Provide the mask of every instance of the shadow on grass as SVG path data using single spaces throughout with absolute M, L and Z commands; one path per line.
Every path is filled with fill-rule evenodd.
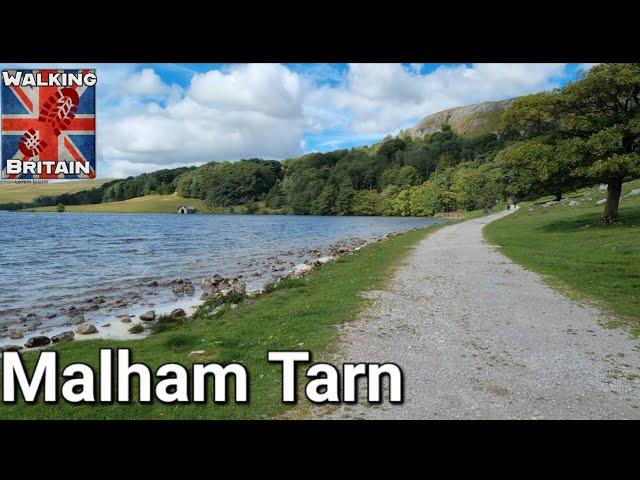
M 604 224 L 600 222 L 602 212 L 589 211 L 582 214 L 555 220 L 540 226 L 536 230 L 547 233 L 570 233 L 587 228 L 600 229 L 615 229 L 636 227 L 640 226 L 640 208 L 636 207 L 622 207 L 620 210 L 620 222 L 613 225 Z

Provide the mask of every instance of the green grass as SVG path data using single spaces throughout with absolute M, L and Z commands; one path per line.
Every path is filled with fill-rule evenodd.
M 43 184 L 34 184 L 30 183 L 22 184 L 13 183 L 13 181 L 7 180 L 0 181 L 0 204 L 18 202 L 29 202 L 39 196 L 60 195 L 66 193 L 70 193 L 97 188 L 103 184 L 112 180 L 108 179 L 95 179 L 93 180 L 72 180 Z
M 87 205 L 72 205 L 66 206 L 65 211 L 70 212 L 115 213 L 176 213 L 178 209 L 181 205 L 192 205 L 196 207 L 198 213 L 213 213 L 224 214 L 235 213 L 242 214 L 246 212 L 246 207 L 243 205 L 228 207 L 216 207 L 212 209 L 208 208 L 203 200 L 191 198 L 184 198 L 174 194 L 170 195 L 149 195 L 130 199 L 125 201 L 111 202 Z M 28 211 L 53 212 L 57 210 L 55 205 L 50 207 L 40 207 L 26 210 Z M 258 207 L 264 211 L 264 202 L 258 202 Z
M 518 212 L 487 225 L 484 230 L 486 239 L 500 246 L 503 253 L 529 269 L 548 276 L 552 284 L 568 292 L 594 299 L 621 315 L 636 320 L 640 320 L 640 196 L 622 198 L 620 206 L 621 223 L 613 226 L 600 225 L 599 220 L 603 211 L 603 205 L 595 205 L 595 201 L 605 197 L 605 192 L 593 187 L 570 193 L 564 203 L 571 200 L 582 202 L 579 206 L 556 205 L 546 208 L 542 206 L 548 198 L 522 205 Z M 624 192 L 640 187 L 640 181 L 625 184 Z
M 329 351 L 338 334 L 337 326 L 353 319 L 366 302 L 359 293 L 382 286 L 394 266 L 430 231 L 437 227 L 408 232 L 368 246 L 357 252 L 346 255 L 324 267 L 305 279 L 285 280 L 274 291 L 252 300 L 246 299 L 234 309 L 226 307 L 214 314 L 210 310 L 216 303 L 201 307 L 195 317 L 181 322 L 166 322 L 161 332 L 142 340 L 126 341 L 88 340 L 52 347 L 60 352 L 61 367 L 73 362 L 83 362 L 96 367 L 99 348 L 131 348 L 133 361 L 142 362 L 154 368 L 170 361 L 188 366 L 194 361 L 187 357 L 191 351 L 203 350 L 207 353 L 196 361 L 224 363 L 240 362 L 248 369 L 250 384 L 250 400 L 248 404 L 237 405 L 231 402 L 223 406 L 209 402 L 203 405 L 186 404 L 168 405 L 157 402 L 150 404 L 70 405 L 62 400 L 57 404 L 0 405 L 0 418 L 75 419 L 127 419 L 274 418 L 289 408 L 280 402 L 280 366 L 266 361 L 268 350 L 311 350 L 315 362 Z M 24 359 L 31 373 L 36 359 L 35 353 L 26 353 Z

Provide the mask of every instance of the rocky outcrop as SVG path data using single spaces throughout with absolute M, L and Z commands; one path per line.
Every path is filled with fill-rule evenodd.
M 414 127 L 404 130 L 399 133 L 399 137 L 423 138 L 425 136 L 441 131 L 444 125 L 450 125 L 453 131 L 459 134 L 480 133 L 493 133 L 497 132 L 502 114 L 507 109 L 513 104 L 514 99 L 508 99 L 499 101 L 487 102 L 453 108 L 435 113 L 424 118 Z
M 238 278 L 225 278 L 218 274 L 216 274 L 211 277 L 204 278 L 201 284 L 203 291 L 200 299 L 204 301 L 210 300 L 235 294 L 242 294 L 246 293 L 246 283 Z
M 176 278 L 171 282 L 172 288 L 172 292 L 177 295 L 193 295 L 195 292 L 195 287 L 193 283 L 188 279 Z
M 172 311 L 170 315 L 170 316 L 175 319 L 185 318 L 186 316 L 186 311 L 180 308 L 177 308 L 173 310 Z

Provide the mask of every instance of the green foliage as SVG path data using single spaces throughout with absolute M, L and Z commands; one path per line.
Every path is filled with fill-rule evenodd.
M 141 325 L 143 324 L 134 324 L 129 330 L 130 333 L 136 334 L 143 333 L 144 331 L 144 327 Z
M 363 190 L 356 192 L 353 201 L 352 210 L 354 215 L 369 216 L 382 215 L 382 198 L 380 193 L 375 190 Z
M 640 174 L 640 63 L 626 64 L 602 64 L 593 68 L 581 78 L 558 90 L 533 95 L 519 99 L 504 116 L 505 130 L 519 133 L 521 137 L 532 141 L 511 151 L 508 162 L 525 168 L 533 172 L 534 184 L 538 182 L 542 190 L 555 189 L 559 191 L 582 185 L 600 182 L 609 184 L 611 194 L 606 203 L 603 221 L 614 222 L 618 220 L 619 187 L 624 180 Z
M 59 212 L 64 212 L 65 210 L 65 205 L 63 203 L 59 203 L 56 207 L 56 211 Z
M 209 208 L 242 204 L 247 202 L 263 200 L 271 190 L 282 177 L 282 166 L 280 162 L 254 159 L 235 162 L 210 163 L 186 173 L 178 179 L 176 189 L 179 195 L 186 198 L 195 198 L 204 199 Z
M 171 330 L 175 330 L 185 322 L 185 318 L 176 318 L 169 315 L 162 315 L 157 318 L 156 322 L 152 325 L 151 330 L 154 333 L 158 333 Z M 142 326 L 138 324 L 137 326 Z
M 265 199 L 265 204 L 266 206 L 275 210 L 279 210 L 286 205 L 286 197 L 281 187 L 279 181 L 270 189 Z
M 479 209 L 485 209 L 489 210 L 501 200 L 503 192 L 502 187 L 503 182 L 502 171 L 496 166 L 492 164 L 486 164 L 478 168 L 461 168 L 456 171 L 450 191 L 457 207 L 467 211 Z

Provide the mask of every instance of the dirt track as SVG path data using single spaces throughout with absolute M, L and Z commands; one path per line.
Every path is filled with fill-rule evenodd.
M 397 271 L 386 290 L 367 293 L 374 301 L 358 320 L 344 328 L 336 364 L 348 361 L 393 362 L 402 367 L 405 378 L 405 403 L 401 404 L 341 406 L 336 409 L 319 408 L 322 418 L 394 418 L 427 419 L 467 418 L 477 419 L 608 418 L 640 418 L 640 341 L 631 339 L 624 329 L 607 329 L 600 325 L 609 318 L 595 308 L 574 302 L 547 286 L 538 275 L 525 270 L 484 242 L 481 231 L 485 224 L 506 214 L 501 213 L 445 227 L 423 240 Z

